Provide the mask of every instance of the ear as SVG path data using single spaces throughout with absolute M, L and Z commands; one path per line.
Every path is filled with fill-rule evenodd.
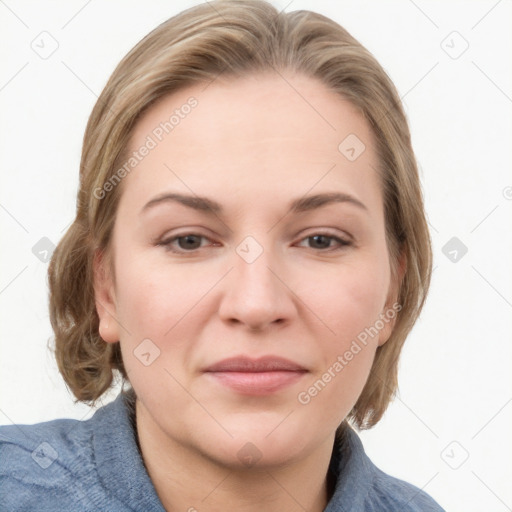
M 407 266 L 407 259 L 404 251 L 401 252 L 398 258 L 396 271 L 391 273 L 391 279 L 388 296 L 383 310 L 381 314 L 380 318 L 384 325 L 384 326 L 379 332 L 379 338 L 378 345 L 381 346 L 387 342 L 393 331 L 399 311 L 403 308 L 403 304 L 398 304 L 398 298 L 401 285 Z
M 108 343 L 114 343 L 119 341 L 119 328 L 117 320 L 117 309 L 114 288 L 114 282 L 111 269 L 109 264 L 110 260 L 103 251 L 97 249 L 94 256 L 93 266 L 95 303 L 97 312 L 99 317 L 99 333 L 102 339 Z

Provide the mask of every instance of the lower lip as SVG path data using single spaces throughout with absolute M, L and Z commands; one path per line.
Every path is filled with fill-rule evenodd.
M 252 395 L 264 395 L 271 394 L 290 386 L 302 378 L 306 372 L 302 371 L 281 371 L 259 372 L 208 372 L 207 374 L 218 380 L 222 384 L 236 391 L 241 394 Z

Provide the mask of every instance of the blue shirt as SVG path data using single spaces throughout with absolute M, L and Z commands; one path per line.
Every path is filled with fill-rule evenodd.
M 0 509 L 8 511 L 66 511 L 81 512 L 97 511 L 119 512 L 124 511 L 165 512 L 143 463 L 137 443 L 132 402 L 128 393 L 120 393 L 115 401 L 97 410 L 91 419 L 84 421 L 60 419 L 33 425 L 12 425 L 0 427 Z M 324 512 L 381 512 L 386 511 L 417 512 L 438 512 L 443 510 L 431 497 L 413 485 L 385 474 L 370 461 L 356 432 L 347 424 L 344 435 L 335 442 L 329 469 L 336 488 Z M 204 504 L 197 504 L 197 510 L 206 510 Z

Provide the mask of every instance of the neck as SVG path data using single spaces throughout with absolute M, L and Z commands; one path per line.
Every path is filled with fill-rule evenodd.
M 224 464 L 191 447 L 178 442 L 162 431 L 154 422 L 142 404 L 137 400 L 136 405 L 136 423 L 140 448 L 146 468 L 162 504 L 167 512 L 184 511 L 220 510 L 261 511 L 263 506 L 266 512 L 301 512 L 305 510 L 319 512 L 324 510 L 330 498 L 327 482 L 327 473 L 332 451 L 333 439 L 328 439 L 310 453 L 299 460 L 274 467 L 270 466 L 241 468 L 236 464 Z

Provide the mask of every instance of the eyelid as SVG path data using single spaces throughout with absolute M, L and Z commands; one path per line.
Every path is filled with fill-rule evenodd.
M 181 233 L 176 233 L 166 237 L 165 235 L 155 242 L 155 245 L 163 247 L 167 251 L 175 254 L 192 256 L 197 254 L 200 249 L 207 249 L 213 246 L 219 246 L 220 244 L 214 241 L 208 236 L 199 232 L 189 230 Z M 354 238 L 345 232 L 342 236 L 339 232 L 333 233 L 331 229 L 323 228 L 317 228 L 309 233 L 303 233 L 295 244 L 304 242 L 316 236 L 324 236 L 338 243 L 338 247 L 318 248 L 305 247 L 315 252 L 322 253 L 330 253 L 340 251 L 347 247 L 354 245 Z M 195 249 L 188 250 L 184 249 L 173 249 L 171 245 L 179 239 L 188 236 L 194 236 L 212 243 L 205 247 L 201 246 Z
M 337 234 L 333 234 L 328 232 L 317 231 L 302 237 L 298 242 L 301 243 L 307 240 L 316 236 L 323 236 L 333 240 L 338 243 L 338 247 L 331 247 L 323 249 L 317 249 L 309 247 L 308 248 L 319 253 L 323 253 L 336 252 L 337 250 L 341 250 L 347 247 L 355 245 L 351 237 L 344 237 Z
M 192 227 L 184 227 L 182 232 L 179 227 L 175 229 L 166 231 L 164 234 L 159 236 L 155 238 L 154 243 L 156 244 L 187 236 L 195 236 L 202 237 L 207 239 L 211 239 L 210 235 L 205 233 L 204 228 L 198 227 Z
M 307 230 L 301 233 L 300 240 L 314 236 L 320 235 L 327 236 L 333 238 L 338 239 L 347 244 L 354 244 L 355 240 L 353 236 L 349 233 L 345 231 L 341 231 L 337 228 L 311 228 L 311 231 Z
M 182 254 L 192 254 L 203 247 L 196 249 L 188 251 L 184 250 L 175 250 L 170 248 L 172 243 L 176 241 L 181 238 L 184 238 L 188 236 L 194 236 L 214 243 L 211 245 L 220 245 L 214 242 L 210 237 L 201 233 L 192 231 L 186 231 L 186 232 L 174 234 L 167 236 L 165 235 L 159 238 L 154 244 L 158 246 L 162 246 L 171 252 Z

